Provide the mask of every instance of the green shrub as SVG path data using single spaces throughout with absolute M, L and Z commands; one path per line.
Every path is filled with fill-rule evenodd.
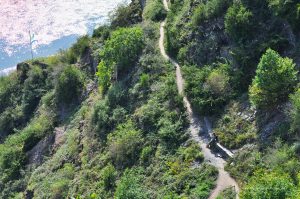
M 204 22 L 208 20 L 212 20 L 212 19 L 220 16 L 224 14 L 224 12 L 232 2 L 231 0 L 210 0 L 205 3 L 200 3 L 196 8 L 193 13 L 192 20 L 194 26 L 198 26 L 200 25 Z
M 30 180 L 30 188 L 34 193 L 34 197 L 38 199 L 47 198 L 59 199 L 62 198 L 67 198 L 69 189 L 71 186 L 71 182 L 75 175 L 75 170 L 76 172 L 74 165 L 70 163 L 66 163 L 60 166 L 63 168 L 60 168 L 54 171 L 46 171 L 42 169 L 46 169 L 45 168 L 41 168 L 45 174 L 39 176 L 37 172 L 42 172 L 36 169 L 33 175 Z
M 25 80 L 24 85 L 22 100 L 23 111 L 24 113 L 27 118 L 31 115 L 36 108 L 42 96 L 45 94 L 46 90 L 45 84 L 46 76 L 45 72 L 39 67 L 32 67 L 30 71 L 29 70 L 28 78 Z
M 111 33 L 111 35 L 110 39 L 105 42 L 104 48 L 100 54 L 103 59 L 107 60 L 111 63 L 115 62 L 115 63 L 121 67 L 120 70 L 123 67 L 129 67 L 129 65 L 134 63 L 138 57 L 144 45 L 143 36 L 143 30 L 139 27 L 134 27 L 130 28 L 121 28 Z
M 14 73 L 9 76 L 5 77 L 0 77 L 0 102 L 1 100 L 0 107 L 0 113 L 2 113 L 7 107 L 11 106 L 15 103 L 18 102 L 18 97 L 20 100 L 21 91 L 21 87 L 20 87 L 18 78 L 16 74 L 17 73 Z
M 145 163 L 149 161 L 151 156 L 153 153 L 153 148 L 151 146 L 147 146 L 143 148 L 141 152 L 141 156 L 140 157 L 142 161 L 143 162 Z
M 200 150 L 200 146 L 196 143 L 192 142 L 194 143 L 190 144 L 191 145 L 185 148 L 185 147 L 179 149 L 179 152 L 185 162 L 191 162 L 195 161 L 202 162 L 204 159 L 204 157 L 201 151 Z
M 113 70 L 115 67 L 116 66 L 112 66 L 108 63 L 102 60 L 99 64 L 97 68 L 97 72 L 96 74 L 98 78 L 98 82 L 100 87 L 100 91 L 103 92 L 104 92 L 109 88 L 112 75 Z
M 120 181 L 117 185 L 116 191 L 114 197 L 116 199 L 145 199 L 149 198 L 149 197 L 145 189 L 142 185 L 141 181 L 141 177 L 132 170 L 128 170 L 128 168 L 124 173 L 120 180 Z
M 100 86 L 102 86 L 104 91 L 107 89 L 110 84 L 110 80 L 111 80 L 113 76 L 115 81 L 118 80 L 118 73 L 125 69 L 130 69 L 134 65 L 142 50 L 144 45 L 143 30 L 139 27 L 135 27 L 131 28 L 121 28 L 111 33 L 111 37 L 105 43 L 104 47 L 100 53 L 102 60 L 99 65 L 97 75 L 99 79 Z M 114 75 L 111 74 L 114 72 Z
M 108 105 L 112 108 L 114 108 L 119 105 L 124 105 L 126 100 L 127 95 L 126 90 L 123 84 L 118 82 L 111 86 L 107 93 L 107 99 Z
M 15 128 L 20 127 L 23 122 L 24 117 L 23 113 L 22 108 L 21 106 L 17 106 L 16 108 L 11 108 L 13 107 L 6 108 L 6 110 L 0 114 L 0 140 L 4 138 L 8 135 L 12 133 Z
M 56 92 L 58 103 L 68 105 L 73 103 L 77 103 L 80 99 L 81 95 L 83 94 L 84 86 L 83 76 L 80 70 L 74 67 L 68 66 L 63 71 L 58 78 L 56 86 Z
M 145 8 L 144 9 L 143 16 L 145 19 L 155 21 L 159 21 L 165 19 L 165 18 L 167 14 L 166 10 L 164 8 L 163 4 L 161 0 L 153 0 L 148 3 L 147 3 Z
M 205 83 L 206 85 L 204 86 L 214 94 L 214 95 L 219 96 L 225 95 L 230 92 L 230 88 L 229 81 L 230 80 L 229 75 L 223 72 L 222 69 L 216 69 L 211 72 L 207 78 Z
M 298 0 L 268 0 L 269 6 L 275 13 L 276 15 L 284 18 L 288 20 L 296 30 L 300 28 L 299 22 L 300 18 L 300 4 Z
M 132 2 L 128 5 L 124 4 L 119 5 L 115 11 L 110 15 L 111 25 L 113 28 L 122 27 L 126 27 L 132 25 L 133 25 L 142 21 L 142 10 L 141 5 L 139 1 L 130 1 Z
M 236 1 L 228 10 L 225 17 L 225 30 L 234 41 L 239 42 L 243 41 L 250 38 L 254 27 L 255 26 L 253 20 L 253 13 L 245 7 L 240 3 Z
M 274 172 L 270 173 L 261 172 L 257 172 L 250 180 L 250 181 L 243 189 L 241 193 L 241 199 L 253 199 L 268 198 L 277 199 L 294 198 L 294 196 L 296 188 L 292 181 L 284 174 Z
M 90 40 L 89 36 L 85 35 L 86 36 L 83 36 L 77 39 L 77 42 L 74 44 L 73 45 L 70 49 L 75 56 L 78 57 L 83 55 L 89 47 L 89 44 Z
M 125 122 L 125 121 L 127 117 L 127 113 L 126 109 L 125 109 L 122 107 L 118 107 L 114 109 L 111 117 L 111 121 L 115 124 L 117 125 L 122 123 Z
M 108 139 L 109 147 L 109 155 L 112 161 L 117 168 L 125 168 L 128 166 L 133 165 L 136 160 L 138 159 L 141 148 L 143 141 L 143 139 L 140 131 L 136 129 L 131 121 L 127 121 L 129 122 L 119 125 L 117 128 L 113 133 L 109 135 Z
M 218 171 L 213 167 L 209 165 L 204 164 L 197 168 L 189 168 L 188 164 L 176 161 L 176 162 L 171 164 L 173 172 L 166 176 L 169 184 L 165 187 L 170 189 L 168 193 L 171 192 L 177 193 L 179 195 L 183 195 L 189 198 L 195 198 L 204 199 L 208 198 L 211 191 L 214 187 L 214 182 L 218 175 Z
M 150 78 L 148 74 L 143 73 L 140 77 L 140 83 L 141 87 L 146 88 L 148 88 L 150 85 Z
M 17 146 L 12 147 L 8 147 L 5 145 L 0 145 L 0 181 L 4 183 L 10 180 L 12 180 L 17 179 L 20 175 L 20 169 L 23 168 L 25 161 L 25 157 L 26 157 L 21 147 Z
M 192 105 L 197 112 L 203 114 L 214 114 L 219 112 L 224 106 L 231 96 L 232 91 L 230 85 L 229 66 L 226 64 L 218 64 L 214 70 L 211 66 L 206 66 L 200 69 L 193 66 L 184 68 L 184 75 L 186 82 L 185 91 L 190 99 Z
M 172 148 L 178 146 L 178 144 L 182 142 L 184 138 L 184 133 L 182 130 L 182 122 L 180 121 L 174 122 L 168 118 L 166 117 L 162 117 L 158 122 L 159 129 L 158 133 L 159 137 L 165 144 L 168 148 Z
M 287 58 L 283 58 L 276 52 L 270 49 L 268 49 L 261 59 L 256 71 L 256 75 L 249 90 L 250 101 L 251 101 L 253 105 L 259 108 L 264 108 L 273 107 L 286 100 L 288 96 L 293 90 L 297 81 L 297 72 L 295 69 L 295 65 L 291 59 Z
M 107 104 L 108 103 L 104 100 L 101 100 L 101 101 L 95 104 L 92 116 L 92 125 L 93 125 L 95 129 L 97 134 L 103 139 L 106 138 L 106 134 L 107 135 L 110 128 L 110 114 L 111 110 Z
M 107 166 L 102 170 L 102 175 L 104 187 L 107 190 L 113 190 L 115 186 L 116 177 L 117 173 L 114 167 L 111 164 Z
M 92 37 L 95 38 L 100 38 L 104 41 L 109 38 L 110 34 L 110 27 L 106 25 L 103 25 L 99 27 L 94 30 L 93 33 Z
M 151 98 L 148 102 L 148 103 L 137 109 L 134 115 L 139 128 L 143 129 L 144 132 L 150 132 L 156 129 L 157 128 L 156 126 L 160 116 L 161 116 L 163 110 L 161 104 L 159 104 L 156 100 L 152 99 Z

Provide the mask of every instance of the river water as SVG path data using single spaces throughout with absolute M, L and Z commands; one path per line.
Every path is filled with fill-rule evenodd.
M 71 46 L 80 35 L 90 34 L 99 25 L 108 22 L 108 14 L 115 9 L 119 4 L 128 2 L 130 0 L 0 0 L 0 74 L 6 73 L 14 68 L 17 63 L 31 58 L 30 34 L 33 41 L 33 53 L 34 57 L 39 57 L 48 56 L 54 54 L 60 49 L 65 49 Z

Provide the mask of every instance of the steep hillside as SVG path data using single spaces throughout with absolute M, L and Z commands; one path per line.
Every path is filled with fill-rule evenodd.
M 181 1 L 173 0 L 171 10 L 168 15 L 167 34 L 168 41 L 166 45 L 170 54 L 179 61 L 183 68 L 185 83 L 185 92 L 191 102 L 193 110 L 201 116 L 209 116 L 213 122 L 213 131 L 218 141 L 226 147 L 232 149 L 235 154 L 233 158 L 228 159 L 227 169 L 233 177 L 237 179 L 242 189 L 241 198 L 299 198 L 298 182 L 299 164 L 299 117 L 298 79 L 299 59 L 300 20 L 299 15 L 300 5 L 298 1 L 254 0 L 239 0 L 235 1 L 227 0 L 189 0 Z
M 1 107 L 0 182 L 1 198 L 155 198 L 173 198 L 177 197 L 198 198 L 208 198 L 210 192 L 214 187 L 218 172 L 214 167 L 204 163 L 201 151 L 196 143 L 189 137 L 187 116 L 182 100 L 177 91 L 173 66 L 164 61 L 159 52 L 158 44 L 159 30 L 158 16 L 165 16 L 166 12 L 162 9 L 162 13 L 154 13 L 152 6 L 162 6 L 159 1 L 153 3 L 149 2 L 143 15 L 139 2 L 118 8 L 113 17 L 112 26 L 103 26 L 94 31 L 93 37 L 83 37 L 70 49 L 52 57 L 40 59 L 19 64 L 17 72 L 7 77 L 1 78 Z
M 121 5 L 111 16 L 111 24 L 102 26 L 95 30 L 92 36 L 83 36 L 69 49 L 50 57 L 33 60 L 18 64 L 16 73 L 0 78 L 0 198 L 89 198 L 144 199 L 152 198 L 173 199 L 182 198 L 203 199 L 207 198 L 232 199 L 237 197 L 244 199 L 279 199 L 300 197 L 300 142 L 299 138 L 300 94 L 298 73 L 300 61 L 300 3 L 296 0 L 172 0 L 168 1 L 154 0 L 133 0 L 129 6 Z M 239 197 L 235 192 L 238 182 L 240 190 Z

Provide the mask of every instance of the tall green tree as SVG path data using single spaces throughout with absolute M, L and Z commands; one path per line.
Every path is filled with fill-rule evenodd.
M 100 85 L 103 84 L 102 87 L 108 87 L 111 76 L 112 71 L 114 71 L 114 77 L 116 81 L 118 78 L 118 71 L 129 67 L 134 64 L 137 59 L 142 51 L 144 45 L 143 36 L 143 30 L 139 27 L 133 27 L 131 28 L 121 28 L 112 32 L 110 39 L 106 40 L 103 50 L 99 53 L 102 60 L 98 67 L 98 71 L 97 75 L 99 78 Z
M 280 103 L 287 99 L 288 95 L 292 92 L 297 82 L 297 72 L 294 64 L 292 59 L 287 58 L 283 58 L 275 51 L 271 49 L 268 49 L 261 59 L 256 71 L 256 75 L 249 90 L 250 99 L 253 105 L 259 108 L 269 108 Z

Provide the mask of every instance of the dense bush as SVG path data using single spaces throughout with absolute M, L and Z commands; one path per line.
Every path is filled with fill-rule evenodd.
M 295 0 L 268 0 L 269 6 L 275 13 L 278 16 L 282 17 L 286 19 L 291 23 L 295 30 L 300 28 L 299 19 L 300 21 L 300 5 L 299 1 Z
M 4 186 L 4 185 L 7 181 L 15 179 L 19 177 L 20 175 L 20 169 L 24 166 L 25 160 L 25 155 L 21 147 L 16 146 L 14 147 L 8 147 L 4 145 L 0 145 L 0 151 L 1 149 L 0 156 L 0 173 L 1 171 L 0 178 L 0 192 Z
M 141 132 L 135 128 L 133 123 L 131 121 L 127 121 L 129 122 L 119 125 L 117 128 L 113 133 L 109 135 L 108 139 L 109 147 L 109 155 L 112 160 L 112 161 L 117 168 L 126 168 L 126 167 L 134 164 L 137 159 L 138 159 L 141 148 L 143 141 L 143 139 L 141 135 Z
M 16 74 L 13 74 L 7 77 L 0 77 L 0 102 L 1 100 L 0 107 L 0 113 L 2 113 L 7 107 L 11 106 L 15 103 L 19 101 L 17 100 L 20 99 L 21 87 L 20 87 L 18 78 Z
M 216 199 L 235 199 L 237 194 L 235 190 L 235 188 L 231 188 L 233 187 L 229 188 L 228 188 L 224 190 L 220 193 Z
M 117 9 L 111 14 L 110 18 L 111 22 L 111 26 L 114 28 L 121 27 L 126 27 L 132 25 L 133 25 L 142 21 L 142 10 L 141 6 L 140 1 L 136 0 L 133 0 L 129 5 L 123 4 L 119 5 Z
M 101 139 L 105 139 L 108 132 L 111 127 L 110 120 L 110 114 L 111 110 L 107 104 L 108 103 L 104 100 L 102 100 L 100 101 L 94 105 L 94 108 L 92 116 L 92 124 L 94 129 Z
M 111 33 L 111 37 L 105 43 L 105 44 L 104 48 L 100 54 L 103 59 L 108 61 L 111 63 L 115 62 L 116 64 L 120 66 L 120 70 L 123 67 L 129 67 L 129 65 L 134 63 L 140 54 L 143 47 L 144 42 L 143 39 L 143 30 L 139 27 L 134 27 L 132 28 L 121 28 Z
M 297 81 L 297 72 L 295 69 L 295 65 L 291 59 L 287 58 L 283 58 L 276 52 L 270 49 L 268 49 L 261 59 L 256 72 L 256 75 L 249 90 L 249 94 L 251 102 L 258 108 L 265 108 L 272 107 L 286 100 L 289 94 L 292 92 Z
M 200 25 L 204 22 L 223 15 L 225 10 L 227 9 L 230 4 L 231 4 L 232 0 L 210 0 L 205 3 L 200 3 L 194 11 L 193 14 L 192 19 L 194 26 L 196 26 Z
M 221 110 L 221 109 L 231 97 L 230 78 L 228 71 L 229 69 L 227 64 L 220 64 L 214 69 L 209 66 L 204 67 L 200 69 L 195 67 L 184 67 L 184 75 L 186 82 L 185 92 L 186 92 L 191 101 L 192 105 L 198 113 L 205 114 L 214 114 Z
M 24 117 L 23 113 L 22 108 L 21 106 L 17 106 L 16 108 L 8 108 L 3 112 L 1 113 L 0 118 L 0 140 L 1 140 L 11 133 L 13 133 L 14 128 L 19 127 L 20 127 L 23 122 Z
M 118 82 L 111 86 L 107 93 L 107 99 L 108 105 L 112 108 L 116 108 L 116 106 L 121 105 L 125 105 L 126 99 L 126 90 L 125 86 L 122 83 Z
M 38 141 L 46 135 L 52 127 L 52 118 L 43 115 L 31 121 L 26 128 L 16 134 L 10 136 L 6 139 L 4 143 L 0 144 L 0 193 L 5 186 L 5 182 L 18 179 L 21 175 L 21 172 L 26 162 L 26 157 L 25 152 L 29 151 L 32 147 L 36 145 Z
M 296 188 L 292 181 L 289 179 L 287 175 L 279 173 L 274 172 L 270 173 L 258 172 L 250 179 L 250 182 L 244 187 L 242 192 L 241 195 L 241 199 L 252 199 L 267 198 L 278 199 L 291 198 L 295 198 L 295 194 Z
M 164 143 L 165 141 L 165 146 L 169 147 L 170 148 L 175 148 L 180 143 L 184 140 L 184 133 L 182 130 L 182 121 L 172 122 L 169 118 L 165 117 L 163 118 L 161 118 L 158 122 L 159 129 L 158 134 L 160 138 Z
M 106 166 L 102 171 L 103 184 L 105 189 L 107 190 L 111 190 L 115 187 L 116 175 L 117 173 L 113 165 L 109 164 L 111 165 Z
M 149 198 L 148 194 L 147 193 L 146 188 L 144 188 L 141 182 L 141 176 L 134 171 L 136 170 L 126 170 L 121 178 L 119 184 L 118 182 L 114 198 L 117 199 L 145 199 Z
M 142 50 L 144 45 L 143 36 L 143 30 L 137 26 L 132 28 L 121 28 L 111 33 L 111 37 L 106 41 L 103 50 L 99 53 L 102 60 L 99 65 L 97 75 L 98 76 L 100 85 L 106 90 L 111 80 L 114 76 L 113 80 L 118 80 L 118 72 L 126 69 L 130 69 L 134 65 Z M 113 71 L 115 73 L 112 75 Z
M 95 38 L 100 38 L 104 41 L 109 38 L 110 34 L 110 27 L 106 25 L 103 25 L 99 27 L 94 30 L 93 33 L 92 37 Z
M 163 4 L 161 0 L 153 0 L 149 2 L 144 9 L 143 16 L 145 19 L 154 21 L 158 21 L 162 20 L 166 17 L 167 13 L 165 9 L 164 8 Z
M 252 37 L 251 36 L 253 30 L 254 24 L 253 17 L 253 13 L 245 7 L 240 2 L 236 2 L 229 8 L 226 14 L 225 19 L 225 25 L 226 31 L 233 40 L 237 42 L 241 42 Z
M 77 39 L 77 41 L 70 49 L 75 56 L 78 57 L 82 56 L 86 51 L 89 47 L 89 44 L 90 40 L 89 36 L 85 35 L 86 36 L 83 36 Z
M 36 108 L 42 96 L 45 94 L 46 90 L 46 84 L 45 79 L 46 81 L 46 75 L 44 71 L 41 68 L 37 67 L 33 67 L 30 71 L 28 75 L 28 77 L 24 83 L 24 87 L 22 99 L 23 112 L 27 117 L 32 114 L 32 113 Z
M 81 71 L 74 67 L 68 66 L 63 71 L 58 78 L 56 86 L 56 91 L 58 103 L 61 104 L 69 105 L 73 103 L 77 103 L 80 99 L 81 95 L 83 94 L 84 86 L 83 76 L 81 72 Z

